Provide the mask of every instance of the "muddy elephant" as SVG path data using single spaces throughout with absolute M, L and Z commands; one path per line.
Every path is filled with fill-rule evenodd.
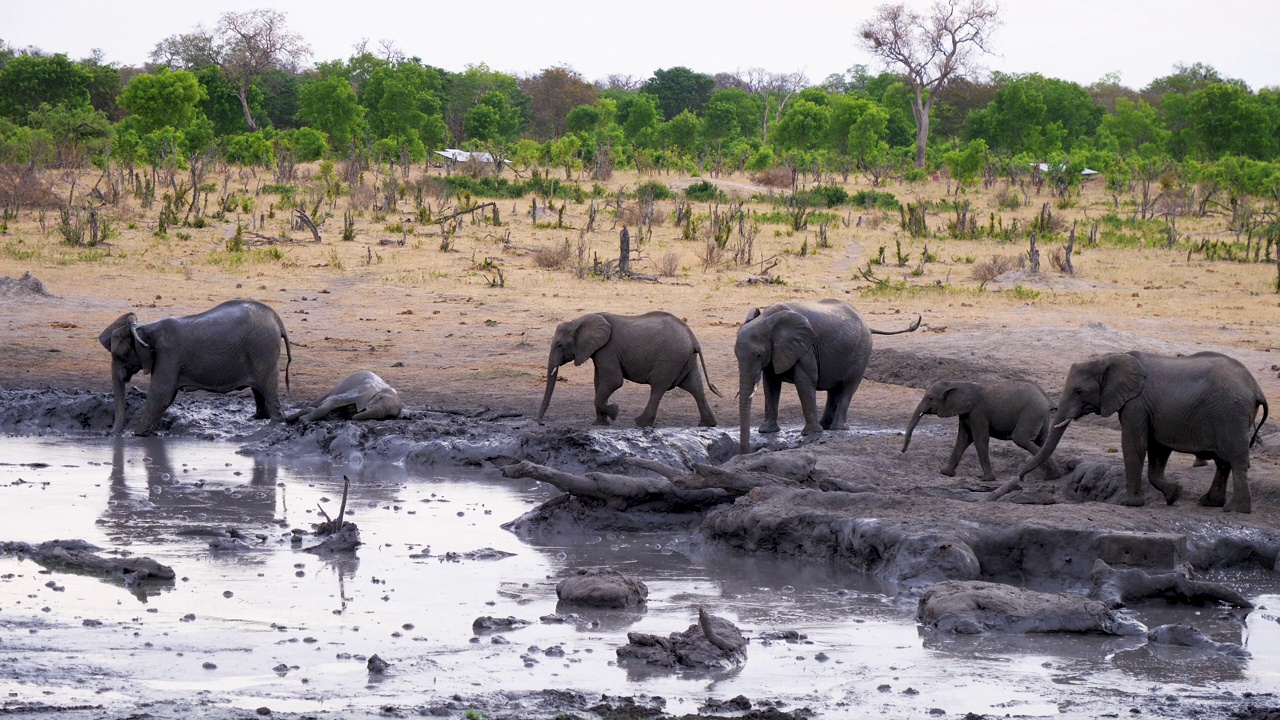
M 1173 450 L 1216 462 L 1216 472 L 1209 490 L 1200 500 L 1200 504 L 1245 513 L 1251 512 L 1251 498 L 1248 484 L 1249 452 L 1269 411 L 1267 401 L 1256 380 L 1239 361 L 1217 352 L 1202 352 L 1187 356 L 1171 357 L 1135 351 L 1101 356 L 1071 365 L 1046 444 L 1019 470 L 1022 477 L 1050 458 L 1071 421 L 1093 412 L 1106 418 L 1118 412 L 1127 489 L 1123 505 L 1143 506 L 1142 466 L 1145 458 L 1148 464 L 1148 479 L 1172 505 L 1182 492 L 1178 483 L 1164 479 L 1165 466 Z M 1227 475 L 1233 478 L 1232 499 L 1226 502 Z M 1263 409 L 1262 420 L 1253 425 L 1259 406 Z
M 995 480 L 989 456 L 989 439 L 1010 440 L 1034 456 L 1041 448 L 1047 436 L 1054 403 L 1037 384 L 1023 380 L 1006 380 L 987 384 L 959 381 L 939 381 L 930 387 L 914 411 L 906 431 L 902 452 L 907 452 L 916 425 L 923 416 L 929 414 L 944 418 L 959 416 L 959 427 L 954 448 L 949 459 L 940 472 L 947 476 L 954 476 L 959 462 L 970 444 L 975 446 L 985 482 Z M 1046 463 L 1046 473 L 1051 478 L 1059 476 L 1056 468 L 1049 459 Z
M 850 402 L 862 379 L 871 353 L 873 334 L 890 335 L 914 331 L 920 326 L 919 316 L 908 329 L 897 331 L 871 330 L 849 304 L 833 299 L 819 301 L 780 303 L 763 308 L 753 308 L 738 331 L 735 347 L 740 377 L 740 450 L 748 454 L 752 396 L 756 384 L 763 376 L 765 395 L 765 419 L 758 431 L 762 433 L 778 432 L 778 407 L 782 382 L 795 383 L 806 421 L 801 434 L 810 435 L 826 429 L 847 430 L 847 413 Z M 826 407 L 820 419 L 816 407 L 816 390 L 827 391 Z
M 362 370 L 348 375 L 330 392 L 286 417 L 287 422 L 314 422 L 335 414 L 343 418 L 353 420 L 381 420 L 398 418 L 403 408 L 403 404 L 396 390 L 372 371 Z
M 637 426 L 648 427 L 654 424 L 660 400 L 667 391 L 678 387 L 690 393 L 696 401 L 702 426 L 716 426 L 716 419 L 703 391 L 703 375 L 707 371 L 700 346 L 692 331 L 682 320 L 667 312 L 655 311 L 636 316 L 596 313 L 589 314 L 558 324 L 550 349 L 544 395 L 537 417 L 540 421 L 549 406 L 558 377 L 559 367 L 571 361 L 580 366 L 590 358 L 594 366 L 596 425 L 606 425 L 618 416 L 618 406 L 609 403 L 609 397 L 627 381 L 650 385 L 650 397 L 645 409 L 635 420 Z M 707 385 L 715 394 L 721 395 L 708 376 Z
M 200 314 L 167 318 L 140 325 L 134 313 L 125 314 L 108 326 L 99 336 L 100 343 L 111 353 L 115 416 L 112 433 L 117 434 L 123 430 L 125 418 L 125 384 L 139 371 L 152 376 L 145 407 L 136 432 L 142 435 L 151 433 L 180 390 L 196 389 L 224 393 L 247 388 L 252 391 L 256 406 L 255 419 L 283 420 L 278 391 L 279 340 L 284 339 L 286 355 L 285 380 L 288 389 L 291 351 L 288 335 L 280 318 L 271 308 L 258 302 L 238 300 L 225 302 Z

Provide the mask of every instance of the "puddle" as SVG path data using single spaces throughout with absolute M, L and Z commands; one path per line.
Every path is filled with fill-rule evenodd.
M 1093 636 L 922 637 L 914 620 L 915 600 L 896 600 L 869 578 L 834 565 L 691 549 L 688 537 L 669 534 L 589 534 L 554 545 L 528 545 L 500 527 L 554 494 L 539 482 L 504 480 L 495 472 L 440 468 L 420 474 L 392 464 L 337 465 L 319 458 L 298 462 L 238 455 L 231 444 L 143 437 L 112 440 L 5 438 L 0 463 L 0 506 L 7 508 L 3 541 L 81 538 L 104 548 L 148 556 L 175 569 L 179 581 L 135 594 L 117 582 L 66 573 L 47 574 L 36 564 L 0 555 L 0 625 L 4 631 L 0 694 L 11 703 L 91 703 L 120 708 L 193 695 L 233 708 L 320 712 L 438 704 L 502 691 L 513 697 L 546 689 L 664 697 L 668 713 L 694 712 L 709 698 L 770 699 L 820 712 L 923 714 L 940 707 L 950 715 L 1088 716 L 1142 705 L 1144 714 L 1183 716 L 1189 699 L 1274 691 L 1280 684 L 1280 596 L 1273 585 L 1241 585 L 1260 605 L 1242 624 L 1216 609 L 1139 605 L 1134 614 L 1149 626 L 1178 621 L 1194 624 L 1218 641 L 1242 642 L 1254 655 L 1245 663 L 1186 648 L 1150 646 L 1140 639 Z M 698 605 L 736 622 L 751 639 L 745 666 L 722 674 L 675 674 L 615 664 L 615 651 L 632 631 L 666 634 L 695 623 Z M 570 569 L 607 566 L 640 577 L 651 590 L 647 608 L 629 612 L 557 608 L 554 583 Z M 353 481 L 347 517 L 359 525 L 364 544 L 352 558 L 321 558 L 290 547 L 287 533 L 337 513 L 344 474 Z M 202 532 L 232 527 L 251 537 L 247 551 L 213 551 Z M 471 621 L 485 615 L 522 618 L 533 624 L 507 632 L 474 635 Z M 448 560 L 442 556 L 484 548 L 515 554 L 501 560 Z M 807 640 L 765 644 L 755 637 L 769 630 L 798 630 Z M 364 660 L 374 653 L 392 664 L 387 674 L 369 675 Z M 578 613 L 580 620 L 553 625 L 538 620 L 557 611 Z

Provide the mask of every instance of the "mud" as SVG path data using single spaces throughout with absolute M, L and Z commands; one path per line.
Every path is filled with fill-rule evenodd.
M 917 617 L 926 631 L 945 633 L 975 634 L 988 632 L 1019 633 L 1094 633 L 1125 636 L 1144 634 L 1147 629 L 1140 623 L 1098 601 L 1070 593 L 1052 593 L 1035 591 L 1003 584 L 969 581 L 944 581 L 929 586 L 920 599 Z

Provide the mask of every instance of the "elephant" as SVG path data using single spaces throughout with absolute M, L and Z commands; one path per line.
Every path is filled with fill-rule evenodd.
M 948 461 L 940 472 L 947 476 L 955 476 L 958 464 L 970 444 L 974 445 L 982 468 L 984 481 L 995 481 L 989 456 L 989 439 L 1010 440 L 1033 455 L 1038 453 L 1049 432 L 1049 421 L 1055 405 L 1045 392 L 1035 383 L 1023 380 L 1009 380 L 983 384 L 960 381 L 939 381 L 930 387 L 914 411 L 907 429 L 902 451 L 906 452 L 918 422 L 926 414 L 948 417 L 959 416 L 959 427 L 954 448 Z M 1050 478 L 1059 476 L 1056 468 L 1049 459 L 1046 470 Z
M 1149 482 L 1163 494 L 1168 505 L 1180 498 L 1181 486 L 1163 476 L 1171 452 L 1184 452 L 1215 462 L 1216 472 L 1209 491 L 1199 499 L 1199 504 L 1244 513 L 1251 513 L 1251 497 L 1248 483 L 1249 451 L 1269 413 L 1268 403 L 1254 376 L 1237 360 L 1216 352 L 1199 352 L 1191 355 L 1172 357 L 1135 351 L 1105 355 L 1076 363 L 1069 370 L 1047 442 L 1019 469 L 1022 477 L 1051 457 L 1070 422 L 1092 412 L 1107 417 L 1119 413 L 1122 449 L 1127 487 L 1122 503 L 1129 506 L 1143 506 L 1142 465 L 1146 458 Z M 1226 502 L 1228 474 L 1233 478 L 1232 499 Z M 1254 425 L 1258 407 L 1263 409 L 1262 420 Z
M 123 430 L 125 419 L 125 384 L 139 371 L 152 376 L 144 411 L 136 429 L 139 436 L 151 433 L 180 390 L 197 389 L 220 393 L 249 388 L 255 399 L 257 419 L 283 420 L 278 391 L 279 340 L 284 339 L 286 352 L 285 383 L 288 390 L 292 348 L 281 318 L 270 307 L 254 301 L 234 300 L 194 315 L 166 318 L 140 325 L 134 312 L 122 315 L 100 334 L 99 341 L 111 354 L 115 412 L 112 434 L 119 434 Z
M 871 330 L 850 305 L 834 298 L 819 301 L 778 303 L 764 308 L 752 308 L 738 331 L 735 348 L 739 369 L 740 450 L 748 454 L 752 396 L 756 384 L 763 375 L 765 394 L 765 419 L 759 433 L 779 432 L 778 407 L 782 381 L 796 384 L 805 419 L 803 435 L 819 434 L 824 429 L 847 430 L 847 413 L 850 402 L 862 379 L 870 356 L 873 334 L 890 335 L 915 331 L 920 325 L 920 316 L 908 329 L 897 331 Z M 827 391 L 826 406 L 820 420 L 816 408 L 816 390 Z
M 320 398 L 286 417 L 286 422 L 315 422 L 333 414 L 352 420 L 376 420 L 393 419 L 399 417 L 403 408 L 403 404 L 396 390 L 372 371 L 362 370 L 348 375 L 332 390 Z
M 638 427 L 653 427 L 660 400 L 666 391 L 679 387 L 690 393 L 696 401 L 702 426 L 715 427 L 716 419 L 703 390 L 703 374 L 707 373 L 700 345 L 690 328 L 680 319 L 667 312 L 655 311 L 635 316 L 608 313 L 592 313 L 558 324 L 550 349 L 544 396 L 536 419 L 541 420 L 549 405 L 558 377 L 559 367 L 571 361 L 580 366 L 591 358 L 594 366 L 596 425 L 606 425 L 618 416 L 618 406 L 609 403 L 610 396 L 622 386 L 624 380 L 651 385 L 650 397 L 644 411 L 634 419 Z M 719 397 L 720 393 L 708 377 L 707 386 Z

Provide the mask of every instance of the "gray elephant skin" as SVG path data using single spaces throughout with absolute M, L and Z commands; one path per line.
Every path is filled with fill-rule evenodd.
M 1054 403 L 1037 384 L 1023 380 L 1008 380 L 986 384 L 947 380 L 937 382 L 930 387 L 914 411 L 906 431 L 902 452 L 907 452 L 916 425 L 924 415 L 959 418 L 959 427 L 954 448 L 948 462 L 940 471 L 943 475 L 954 476 L 958 465 L 970 443 L 975 446 L 985 481 L 995 481 L 989 455 L 989 439 L 1010 440 L 1034 456 L 1039 452 L 1047 437 Z M 1058 473 L 1051 460 L 1046 460 L 1046 471 L 1049 478 L 1057 477 Z
M 252 391 L 256 406 L 255 419 L 283 420 L 278 390 L 279 340 L 284 339 L 287 358 L 285 380 L 288 389 L 291 349 L 288 336 L 280 317 L 271 308 L 258 302 L 238 300 L 225 302 L 200 314 L 167 318 L 140 325 L 134 313 L 126 313 L 100 333 L 99 342 L 111 353 L 113 389 L 115 396 L 115 418 L 111 433 L 118 434 L 123 430 L 125 421 L 125 385 L 138 371 L 152 375 L 144 412 L 137 426 L 137 433 L 143 435 L 151 433 L 180 390 L 196 389 L 224 393 L 247 388 Z
M 690 393 L 696 401 L 702 426 L 716 426 L 716 420 L 704 393 L 703 379 L 706 369 L 700 345 L 690 328 L 680 319 L 668 312 L 657 311 L 635 316 L 600 313 L 589 314 L 558 324 L 550 349 L 544 395 L 537 417 L 541 421 L 549 405 L 558 377 L 559 367 L 571 361 L 578 367 L 590 359 L 594 367 L 596 425 L 606 425 L 618 416 L 618 407 L 609 403 L 610 396 L 627 381 L 650 385 L 650 396 L 646 407 L 635 420 L 637 426 L 648 427 L 654 424 L 660 400 L 667 391 L 678 387 Z M 707 384 L 714 393 L 721 394 L 708 377 Z
M 1144 505 L 1142 477 L 1144 458 L 1148 464 L 1148 478 L 1171 505 L 1180 497 L 1181 487 L 1163 476 L 1171 451 L 1187 453 L 1215 462 L 1216 472 L 1209 491 L 1199 500 L 1200 504 L 1245 513 L 1251 512 L 1251 498 L 1248 483 L 1249 451 L 1269 413 L 1267 401 L 1256 380 L 1239 361 L 1217 352 L 1202 352 L 1180 358 L 1134 351 L 1101 356 L 1071 365 L 1046 444 L 1019 471 L 1023 477 L 1050 457 L 1071 421 L 1093 412 L 1104 417 L 1119 413 L 1127 492 L 1121 503 L 1131 506 Z M 1234 480 L 1231 501 L 1226 501 L 1228 474 Z M 1263 409 L 1262 419 L 1254 426 L 1258 407 Z
M 906 330 L 884 331 L 870 329 L 851 305 L 835 299 L 825 299 L 820 301 L 779 303 L 763 308 L 753 308 L 738 331 L 735 347 L 740 377 L 740 449 L 743 454 L 750 452 L 749 441 L 752 397 L 756 384 L 764 377 L 765 417 L 760 433 L 778 433 L 778 407 L 782 382 L 790 382 L 796 386 L 805 419 L 803 435 L 819 434 L 824 429 L 847 430 L 847 412 L 852 397 L 862 380 L 871 352 L 873 334 L 890 335 L 915 331 L 920 325 L 920 317 Z M 826 406 L 820 419 L 816 407 L 816 393 L 819 389 L 827 392 Z
M 301 421 L 305 423 L 314 422 L 333 415 L 352 420 L 381 420 L 399 418 L 404 405 L 396 390 L 375 373 L 366 369 L 349 374 L 333 390 L 299 410 L 287 416 L 286 420 L 291 423 Z

